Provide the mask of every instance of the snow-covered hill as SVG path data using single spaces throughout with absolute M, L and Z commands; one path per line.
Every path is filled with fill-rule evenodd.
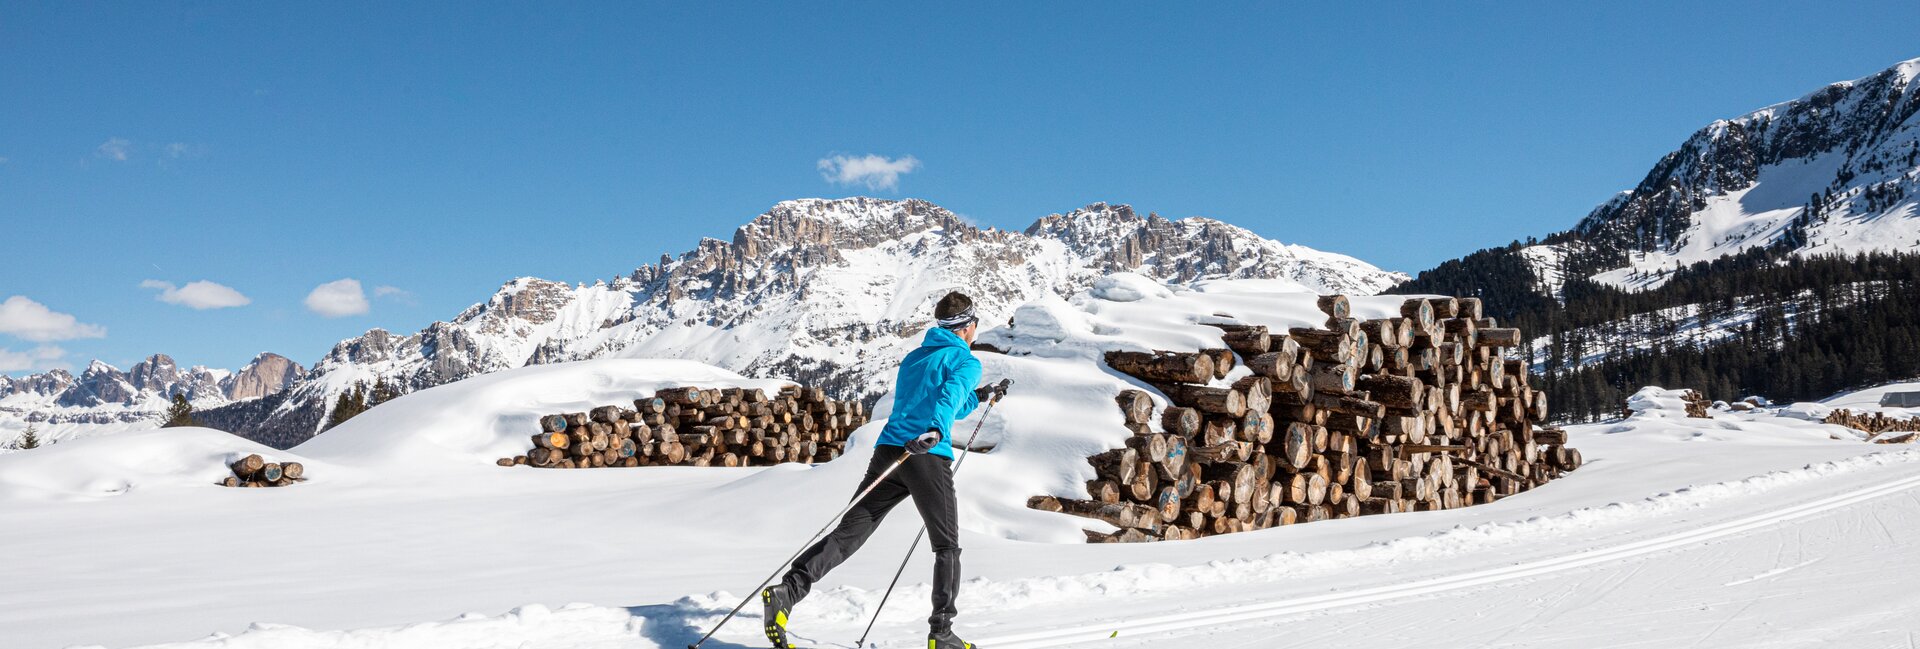
M 950 289 L 968 292 L 987 322 L 1004 321 L 1014 306 L 1040 297 L 1069 295 L 1105 273 L 1129 271 L 1172 283 L 1214 278 L 1273 278 L 1308 291 L 1371 294 L 1406 278 L 1349 257 L 1271 241 L 1239 227 L 1200 217 L 1170 220 L 1103 203 L 1041 218 L 1023 233 L 979 228 L 942 207 L 920 200 L 858 198 L 786 200 L 736 230 L 731 241 L 704 240 L 694 249 L 613 279 L 582 286 L 527 277 L 514 280 L 456 317 L 405 336 L 378 330 L 341 342 L 285 395 L 208 414 L 213 424 L 280 446 L 294 444 L 318 431 L 339 392 L 382 378 L 411 391 L 523 365 L 595 358 L 678 358 L 702 361 L 755 377 L 787 376 L 850 398 L 879 395 L 886 366 L 915 344 L 935 300 Z
M 1187 541 L 1131 545 L 1085 545 L 1079 528 L 1103 523 L 1024 508 L 1030 494 L 1074 494 L 1092 474 L 1084 458 L 1129 436 L 1111 397 L 1130 382 L 1098 363 L 1102 349 L 1219 346 L 1220 330 L 1194 322 L 1215 312 L 1274 327 L 1322 320 L 1311 296 L 1285 280 L 1219 280 L 1176 286 L 1125 273 L 1097 279 L 1074 297 L 1043 296 L 1013 309 L 1012 322 L 984 334 L 1013 354 L 981 354 L 986 376 L 1014 378 L 1014 390 L 993 412 L 974 415 L 991 450 L 971 457 L 957 476 L 968 580 L 958 627 L 983 645 L 1005 649 L 1095 642 L 1114 647 L 1269 646 L 1276 632 L 1330 646 L 1430 647 L 1439 637 L 1474 646 L 1522 646 L 1539 637 L 1552 646 L 1761 646 L 1812 623 L 1840 646 L 1866 646 L 1886 629 L 1917 630 L 1909 612 L 1920 600 L 1905 577 L 1920 531 L 1920 510 L 1907 495 L 1920 486 L 1920 451 L 1862 443 L 1856 431 L 1760 412 L 1687 419 L 1654 390 L 1634 418 L 1568 430 L 1588 461 L 1580 471 L 1518 496 L 1464 509 L 1358 517 Z M 605 359 L 522 367 L 415 392 L 284 452 L 203 429 L 169 429 L 72 442 L 0 458 L 0 553 L 34 559 L 10 562 L 0 613 L 9 648 L 182 642 L 169 648 L 685 647 L 841 505 L 861 475 L 878 421 L 855 432 L 848 456 L 824 465 L 733 469 L 678 467 L 565 471 L 493 467 L 492 459 L 524 447 L 538 414 L 616 402 L 667 384 L 755 383 L 720 369 L 688 361 Z M 905 507 L 795 612 L 804 647 L 844 646 L 857 636 L 920 521 Z M 881 647 L 922 646 L 928 562 L 915 558 L 874 634 Z M 307 462 L 312 481 L 283 489 L 225 489 L 212 484 L 230 459 L 248 451 Z M 761 646 L 751 609 L 708 646 Z M 1355 311 L 1370 316 L 1392 309 L 1399 298 L 1357 298 Z M 1744 610 L 1777 622 L 1727 624 Z M 1816 559 L 1823 569 L 1792 572 Z
M 1656 164 L 1639 185 L 1599 206 L 1569 231 L 1548 239 L 1556 251 L 1573 250 L 1571 262 L 1580 275 L 1625 288 L 1657 287 L 1669 270 L 1758 247 L 1777 246 L 1803 255 L 1920 250 L 1920 138 L 1920 60 L 1914 58 L 1862 79 L 1834 83 L 1797 99 L 1708 125 Z

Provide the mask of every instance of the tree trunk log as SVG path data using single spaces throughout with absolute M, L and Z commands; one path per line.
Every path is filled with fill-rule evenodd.
M 1109 366 L 1122 373 L 1151 382 L 1205 383 L 1215 377 L 1214 357 L 1204 353 L 1181 353 L 1158 351 L 1152 353 L 1120 351 L 1110 351 L 1105 354 L 1105 359 Z

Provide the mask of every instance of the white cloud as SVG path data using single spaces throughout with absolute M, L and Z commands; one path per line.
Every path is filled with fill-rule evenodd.
M 25 297 L 16 295 L 0 303 L 0 332 L 22 339 L 35 342 L 43 342 L 81 338 L 100 338 L 106 335 L 106 328 L 96 325 L 81 323 L 72 315 L 53 311 L 43 305 Z
M 50 345 L 41 345 L 24 352 L 16 352 L 6 348 L 0 348 L 0 372 L 23 371 L 41 371 L 65 367 L 65 363 L 59 362 L 66 356 L 66 351 L 58 346 Z
M 143 288 L 158 289 L 162 292 L 155 297 L 160 301 L 202 310 L 244 306 L 250 303 L 250 299 L 234 289 L 214 282 L 203 280 L 191 282 L 182 287 L 177 287 L 169 282 L 158 280 L 145 280 L 139 285 Z
M 132 152 L 133 142 L 124 138 L 114 137 L 99 145 L 96 149 L 96 156 L 118 162 L 124 162 L 128 160 Z
M 205 154 L 205 147 L 199 144 L 182 142 L 171 142 L 164 147 L 164 153 L 167 159 L 176 160 L 191 160 L 203 158 Z
M 334 318 L 364 314 L 369 311 L 369 305 L 360 282 L 354 279 L 348 278 L 322 284 L 315 288 L 304 300 L 308 309 L 324 317 Z
M 824 179 L 831 183 L 843 185 L 862 185 L 873 190 L 893 190 L 897 188 L 899 176 L 914 171 L 921 166 L 920 161 L 910 155 L 895 159 L 872 154 L 860 157 L 836 155 L 818 160 L 817 166 Z
M 412 305 L 416 304 L 415 296 L 412 292 L 396 287 L 388 285 L 380 285 L 373 288 L 373 295 L 377 298 L 391 299 L 407 305 Z

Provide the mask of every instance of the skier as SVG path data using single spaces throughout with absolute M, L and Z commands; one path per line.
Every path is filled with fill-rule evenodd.
M 972 389 L 981 379 L 981 366 L 968 347 L 977 333 L 977 319 L 970 297 L 952 291 L 940 300 L 934 310 L 938 326 L 928 331 L 921 346 L 908 354 L 898 369 L 892 413 L 879 436 L 861 489 L 867 488 L 878 474 L 907 454 L 912 455 L 863 501 L 854 506 L 828 536 L 802 553 L 780 582 L 762 591 L 766 635 L 776 649 L 791 649 L 786 630 L 792 607 L 807 595 L 813 584 L 858 550 L 893 507 L 910 494 L 926 526 L 936 558 L 928 645 L 930 649 L 976 649 L 952 633 L 951 620 L 957 613 L 955 602 L 960 575 L 956 498 L 952 478 L 951 428 L 954 421 L 968 416 L 982 400 L 1004 394 L 1008 381 Z

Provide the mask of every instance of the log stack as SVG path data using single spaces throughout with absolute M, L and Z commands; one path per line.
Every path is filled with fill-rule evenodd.
M 1871 434 L 1868 440 L 1878 443 L 1911 443 L 1920 437 L 1920 417 L 1912 418 L 1894 418 L 1878 412 L 1856 413 L 1846 409 L 1833 410 L 1824 420 L 1825 423 L 1841 425 Z
M 1112 533 L 1087 532 L 1090 542 L 1174 540 L 1370 514 L 1447 509 L 1489 502 L 1536 487 L 1581 465 L 1580 452 L 1567 446 L 1565 430 L 1538 426 L 1547 419 L 1547 395 L 1528 384 L 1525 362 L 1506 356 L 1522 342 L 1521 332 L 1483 317 L 1478 298 L 1409 299 L 1395 318 L 1355 320 L 1345 296 L 1322 296 L 1318 306 L 1328 317 L 1324 327 L 1277 331 L 1258 325 L 1218 324 L 1226 348 L 1187 352 L 1108 352 L 1107 365 L 1157 388 L 1171 404 L 1155 412 L 1153 396 L 1142 390 L 1124 390 L 1116 399 L 1132 435 L 1124 446 L 1089 458 L 1096 474 L 1085 500 L 1044 496 L 1031 498 L 1029 507 L 1100 519 L 1121 529 Z M 1251 370 L 1226 380 L 1236 365 Z
M 297 462 L 269 462 L 259 454 L 250 454 L 230 465 L 233 475 L 225 478 L 219 484 L 228 487 L 254 488 L 267 487 L 281 487 L 305 481 L 304 466 Z
M 1684 397 L 1686 404 L 1686 413 L 1689 418 L 1710 418 L 1710 411 L 1713 405 L 1713 401 L 1697 390 L 1685 390 Z
M 672 387 L 632 401 L 632 407 L 609 405 L 583 412 L 554 414 L 540 418 L 540 430 L 527 453 L 497 460 L 499 466 L 529 466 L 545 468 L 583 468 L 659 466 L 765 466 L 787 462 L 826 462 L 842 454 L 849 433 L 869 421 L 864 406 L 858 402 L 832 400 L 819 388 L 788 386 L 771 395 L 758 388 L 722 388 Z

